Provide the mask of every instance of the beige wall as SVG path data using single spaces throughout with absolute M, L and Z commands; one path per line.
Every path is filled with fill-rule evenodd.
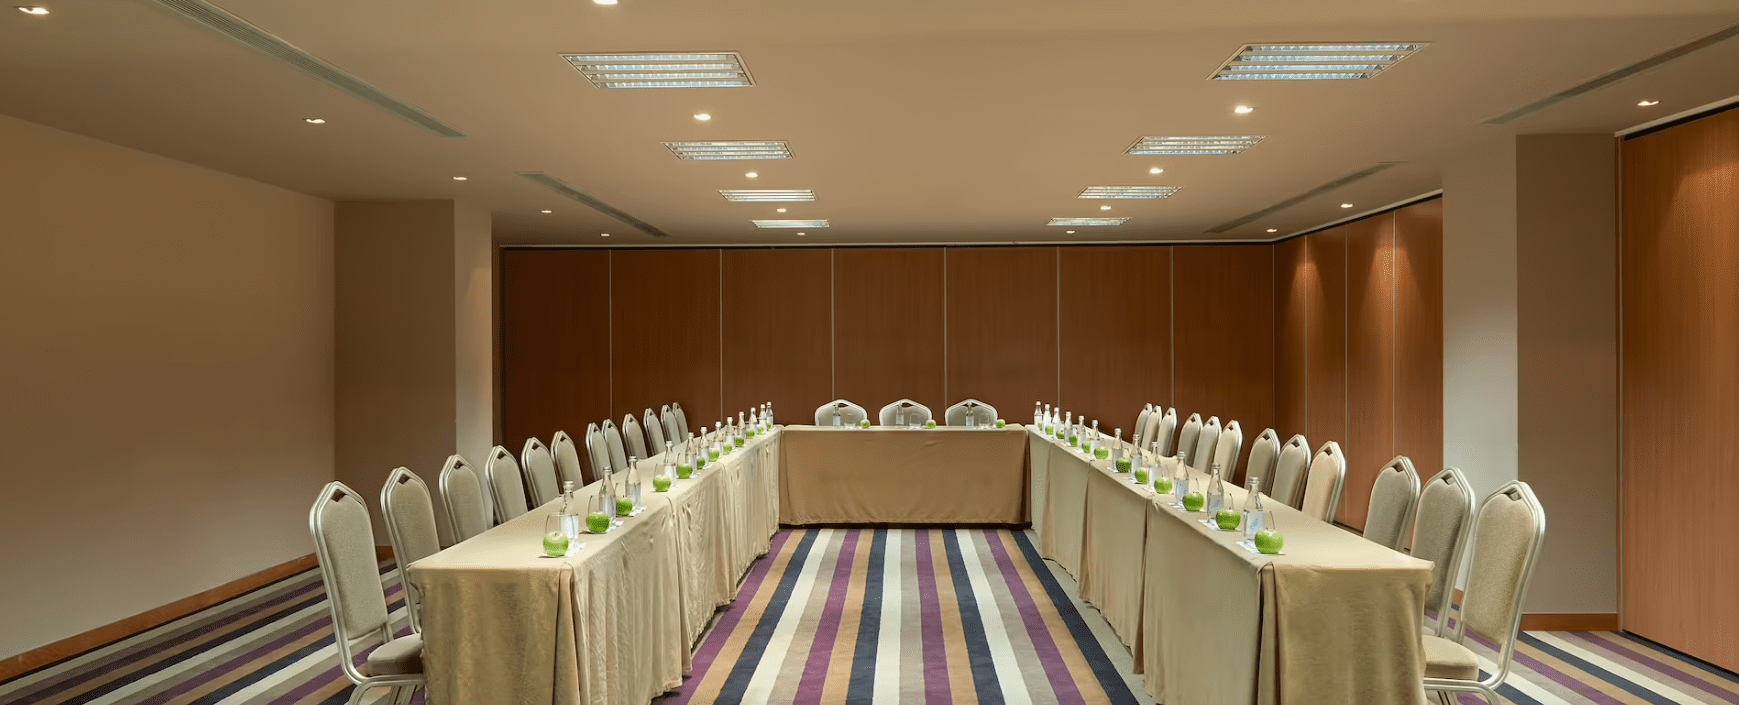
M 0 502 L 0 657 L 9 656 L 146 611 L 312 552 L 305 516 L 320 486 L 333 477 L 333 234 L 330 202 L 0 115 L 0 326 L 5 374 L 0 376 L 0 427 L 8 451 Z

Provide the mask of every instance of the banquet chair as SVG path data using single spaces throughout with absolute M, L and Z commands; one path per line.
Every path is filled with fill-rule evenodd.
M 660 420 L 666 438 L 674 442 L 683 442 L 686 438 L 686 431 L 679 429 L 675 415 L 668 405 L 664 405 L 661 409 L 660 414 Z
M 639 423 L 632 414 L 626 414 L 621 425 L 621 434 L 627 446 L 627 454 L 638 459 L 644 459 L 649 457 L 647 444 Z
M 1276 432 L 1271 428 L 1266 429 L 1253 440 L 1246 463 L 1246 483 L 1252 477 L 1260 479 L 1259 491 L 1270 496 L 1274 480 L 1274 472 L 1280 449 Z
M 1129 441 L 1139 448 L 1147 448 L 1148 444 L 1144 439 L 1154 413 L 1153 405 L 1148 402 L 1138 416 Z
M 1161 455 L 1169 457 L 1175 455 L 1173 442 L 1177 428 L 1177 422 L 1175 409 L 1167 408 L 1162 415 L 1156 406 L 1155 415 L 1150 420 L 1149 426 L 1143 441 L 1143 447 L 1150 447 L 1156 442 L 1160 444 L 1159 451 Z
M 893 426 L 898 416 L 899 408 L 905 407 L 905 417 L 907 425 L 920 425 L 933 418 L 931 409 L 908 398 L 904 398 L 884 406 L 880 411 L 879 417 L 881 426 Z
M 614 469 L 611 463 L 602 432 L 596 423 L 588 424 L 586 435 L 586 442 L 589 460 L 592 466 L 592 473 L 591 478 L 595 481 L 609 475 Z
M 561 485 L 558 477 L 554 458 L 549 449 L 533 436 L 527 439 L 522 450 L 521 460 L 525 489 L 531 506 L 540 506 L 558 497 L 561 493 Z
M 553 435 L 550 448 L 558 474 L 558 480 L 565 482 L 573 482 L 576 487 L 582 487 L 591 483 L 592 478 L 585 474 L 576 446 L 572 438 L 562 430 Z
M 422 660 L 422 638 L 418 632 L 396 639 L 379 573 L 371 521 L 360 495 L 340 482 L 330 482 L 321 491 L 310 512 L 310 529 L 325 589 L 341 670 L 355 685 L 348 703 L 359 703 L 368 689 L 390 687 L 395 701 L 425 684 Z M 376 641 L 380 645 L 367 653 L 359 667 L 356 662 L 360 651 Z
M 1473 521 L 1468 575 L 1458 619 L 1452 632 L 1443 636 L 1423 636 L 1425 657 L 1424 684 L 1425 690 L 1454 693 L 1475 693 L 1493 705 L 1503 702 L 1496 692 L 1511 670 L 1525 596 L 1535 571 L 1545 536 L 1546 515 L 1527 483 L 1513 480 L 1485 499 Z M 1480 659 L 1466 644 L 1475 637 L 1497 647 L 1496 668 L 1488 678 L 1480 680 Z
M 1276 462 L 1271 497 L 1295 509 L 1300 507 L 1305 487 L 1305 480 L 1310 458 L 1308 442 L 1302 434 L 1294 435 L 1282 448 Z
M 1306 474 L 1304 496 L 1299 509 L 1304 513 L 1332 524 L 1340 499 L 1346 471 L 1345 458 L 1337 442 L 1329 441 L 1324 443 L 1313 458 Z
M 528 512 L 527 501 L 518 464 L 508 450 L 498 445 L 491 449 L 490 456 L 485 465 L 485 472 L 494 500 L 497 523 L 504 523 Z
M 978 400 L 970 398 L 949 407 L 945 412 L 945 421 L 947 426 L 965 426 L 969 415 L 973 415 L 978 426 L 993 426 L 997 417 L 997 412 L 995 408 Z
M 1235 419 L 1227 422 L 1223 429 L 1219 432 L 1213 455 L 1214 462 L 1220 464 L 1222 481 L 1233 482 L 1235 478 L 1242 446 L 1242 436 L 1241 427 Z
M 1211 416 L 1208 421 L 1201 426 L 1196 443 L 1188 456 L 1190 466 L 1204 473 L 1209 471 L 1211 465 L 1215 460 L 1214 453 L 1221 429 L 1220 420 L 1215 416 Z M 1226 475 L 1222 474 L 1223 480 Z
M 446 461 L 438 479 L 440 493 L 455 544 L 482 533 L 493 526 L 489 504 L 483 482 L 477 473 L 460 454 L 452 454 Z
M 1174 455 L 1178 452 L 1184 452 L 1186 462 L 1194 459 L 1193 452 L 1200 435 L 1202 424 L 1200 414 L 1192 413 L 1178 431 L 1177 440 L 1166 452 L 1170 455 Z
M 1472 520 L 1474 496 L 1468 481 L 1458 468 L 1448 467 L 1425 483 L 1415 514 L 1410 555 L 1433 562 L 1432 581 L 1424 603 L 1426 610 L 1435 610 L 1436 621 L 1426 623 L 1427 634 L 1446 634 L 1445 627 L 1454 597 L 1453 582 L 1458 574 L 1468 527 Z
M 667 438 L 663 431 L 661 422 L 649 406 L 642 414 L 644 432 L 647 437 L 648 451 L 653 454 L 658 454 L 664 452 L 666 440 L 674 444 L 677 440 L 673 438 Z
M 626 472 L 629 468 L 628 457 L 622 436 L 613 421 L 606 419 L 603 423 L 601 430 L 604 444 L 609 456 L 610 467 L 616 472 Z
M 840 426 L 857 426 L 862 421 L 868 418 L 867 412 L 863 407 L 843 399 L 838 399 L 820 406 L 816 409 L 814 417 L 815 425 L 820 426 L 831 426 L 837 408 Z
M 676 418 L 677 431 L 681 434 L 685 435 L 695 431 L 688 421 L 685 413 L 678 402 L 673 402 L 671 405 L 672 411 Z
M 407 577 L 407 565 L 440 551 L 439 539 L 431 496 L 424 481 L 406 468 L 400 466 L 390 474 L 380 494 L 380 502 L 394 557 L 395 564 L 406 599 L 406 606 L 413 631 L 420 633 L 421 594 Z
M 1403 548 L 1413 521 L 1413 514 L 1420 494 L 1420 480 L 1409 458 L 1399 454 L 1382 468 L 1373 484 L 1363 532 L 1364 538 L 1397 551 Z

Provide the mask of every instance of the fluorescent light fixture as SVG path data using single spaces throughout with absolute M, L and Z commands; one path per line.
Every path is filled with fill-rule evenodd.
M 1240 153 L 1263 140 L 1265 136 L 1150 136 L 1140 138 L 1124 152 L 1130 155 L 1227 155 Z
M 1277 81 L 1284 80 L 1357 80 L 1370 78 L 1426 46 L 1424 42 L 1380 42 L 1376 43 L 1272 44 L 1249 44 L 1244 46 L 1210 76 L 1210 80 Z
M 1083 199 L 1160 199 L 1169 197 L 1178 191 L 1182 187 L 1170 186 L 1089 186 L 1077 197 Z
M 792 157 L 789 145 L 786 141 L 706 141 L 702 142 L 668 142 L 662 143 L 680 159 L 700 161 L 727 160 L 778 159 L 788 159 Z
M 1051 226 L 1072 227 L 1117 226 L 1126 222 L 1130 218 L 1102 218 L 1054 217 L 1046 225 Z
M 25 14 L 35 16 L 44 16 L 50 14 L 50 11 L 46 8 L 38 6 L 16 6 L 14 7 Z
M 744 87 L 755 85 L 739 54 L 732 52 L 711 53 L 563 54 L 563 58 L 590 80 L 595 87 L 604 89 Z
M 733 202 L 798 202 L 815 201 L 816 197 L 813 191 L 809 189 L 722 189 L 718 192 L 727 200 Z
M 818 220 L 807 220 L 791 219 L 789 220 L 752 220 L 756 227 L 765 229 L 772 228 L 823 228 L 830 227 L 829 221 L 824 219 Z

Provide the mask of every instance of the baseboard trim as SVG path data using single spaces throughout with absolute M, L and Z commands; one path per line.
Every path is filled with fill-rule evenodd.
M 65 659 L 156 627 L 192 613 L 317 566 L 316 555 L 309 554 L 171 603 L 5 659 L 0 659 L 0 682 L 4 681 Z M 390 546 L 386 552 L 390 557 Z
M 1618 631 L 1620 623 L 1618 613 L 1588 613 L 1584 614 L 1566 613 L 1546 613 L 1544 614 L 1523 614 L 1521 621 L 1521 629 L 1525 631 Z

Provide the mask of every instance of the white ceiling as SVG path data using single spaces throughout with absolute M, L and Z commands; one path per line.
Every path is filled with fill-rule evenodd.
M 436 136 L 143 0 L 36 0 L 54 12 L 44 19 L 9 11 L 0 17 L 0 112 L 332 199 L 461 198 L 493 210 L 498 241 L 591 245 L 1266 239 L 1437 189 L 1441 163 L 1464 146 L 1499 135 L 1550 132 L 1607 133 L 1739 93 L 1739 40 L 1731 40 L 1506 126 L 1482 125 L 1485 120 L 1739 21 L 1739 0 L 1375 0 L 1214 2 L 890 0 L 856 3 L 809 0 L 628 0 L 606 7 L 584 0 L 220 0 L 221 7 L 470 134 L 459 139 Z M 1246 42 L 1430 41 L 1431 45 L 1371 80 L 1329 82 L 1213 82 L 1205 78 Z M 739 51 L 758 84 L 748 89 L 598 90 L 560 58 L 562 52 Z M 1268 135 L 1262 143 L 1236 156 L 1138 157 L 1121 154 L 1140 135 Z M 661 142 L 714 139 L 790 141 L 791 161 L 679 162 Z M 544 171 L 674 236 L 655 239 L 515 175 Z M 1205 231 L 1381 161 L 1405 163 L 1221 235 Z M 1091 185 L 1173 185 L 1183 189 L 1169 200 L 1092 202 L 1075 196 Z M 728 203 L 716 191 L 731 188 L 810 188 L 820 197 L 811 204 Z M 808 232 L 756 230 L 751 218 L 830 218 L 834 228 Z M 1054 216 L 1129 216 L 1118 228 L 1047 228 Z M 1257 107 L 1250 116 L 1231 113 L 1239 103 Z

